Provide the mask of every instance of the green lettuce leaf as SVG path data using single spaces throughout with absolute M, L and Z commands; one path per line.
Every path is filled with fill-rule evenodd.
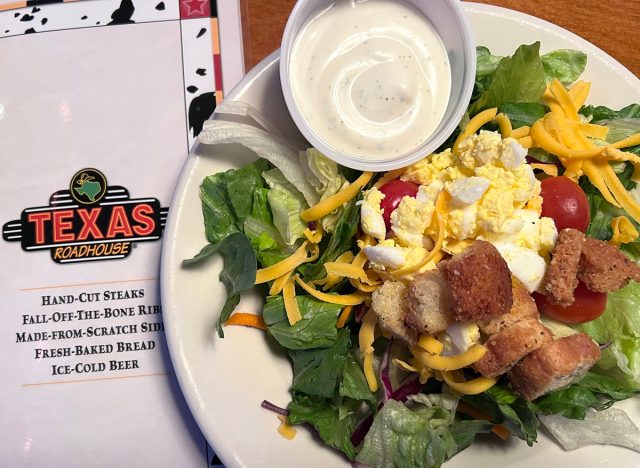
M 356 426 L 357 420 L 354 414 L 341 418 L 340 415 L 339 405 L 330 400 L 294 393 L 293 400 L 289 403 L 288 408 L 289 413 L 288 420 L 291 424 L 302 424 L 306 423 L 310 424 L 317 430 L 320 437 L 326 444 L 339 450 L 345 454 L 348 458 L 353 460 L 356 455 L 356 451 L 350 439 L 353 432 Z
M 541 58 L 548 81 L 553 79 L 557 79 L 565 85 L 572 83 L 577 80 L 584 71 L 587 61 L 587 56 L 584 52 L 568 49 L 558 49 L 543 55 Z
M 360 365 L 352 353 L 349 353 L 345 362 L 343 370 L 342 378 L 339 389 L 339 395 L 345 397 L 356 400 L 364 401 L 368 402 L 371 406 L 376 405 L 377 401 L 376 395 L 370 390 L 363 371 Z
M 494 55 L 490 51 L 487 47 L 481 46 L 476 46 L 476 59 L 477 63 L 476 72 L 476 79 L 481 80 L 490 77 L 495 71 L 499 63 L 503 57 Z
M 232 207 L 227 194 L 221 174 L 215 174 L 205 178 L 200 188 L 200 197 L 202 204 L 203 213 L 205 228 L 205 234 L 208 241 L 215 244 L 221 241 L 232 233 L 242 232 L 238 225 L 238 220 Z
M 538 422 L 535 415 L 535 406 L 531 403 L 524 400 L 516 396 L 506 385 L 499 383 L 488 390 L 478 395 L 467 395 L 463 396 L 463 400 L 469 404 L 492 416 L 494 424 L 503 424 L 509 428 L 516 436 L 525 441 L 531 447 L 537 440 L 537 428 Z
M 303 318 L 292 326 L 289 324 L 284 306 L 283 296 L 269 296 L 263 309 L 263 317 L 268 328 L 269 334 L 274 337 L 279 344 L 285 348 L 293 350 L 301 350 L 315 348 L 324 348 L 332 346 L 338 338 L 336 325 L 338 316 L 343 306 L 320 301 L 310 296 L 295 296 Z
M 611 221 L 616 217 L 625 215 L 640 233 L 640 224 L 627 214 L 624 209 L 614 206 L 604 199 L 599 191 L 590 182 L 587 177 L 581 177 L 579 181 L 580 186 L 586 194 L 589 204 L 591 220 L 586 235 L 602 240 L 607 240 L 611 239 L 613 232 L 611 226 Z M 628 190 L 633 191 L 637 184 L 631 179 L 634 169 L 630 163 L 623 163 L 617 167 L 623 169 L 616 174 L 624 187 Z M 640 259 L 640 241 L 635 241 L 630 243 L 621 245 L 621 249 L 631 258 L 634 260 Z
M 606 143 L 613 143 L 628 137 L 636 133 L 640 132 L 640 104 L 635 103 L 627 106 L 619 110 L 614 110 L 604 106 L 585 106 L 579 112 L 591 119 L 591 122 L 596 124 L 609 126 L 609 131 L 606 139 Z M 624 151 L 628 151 L 640 155 L 640 145 L 629 148 L 625 148 Z
M 584 52 L 568 49 L 558 49 L 545 54 L 540 57 L 544 69 L 545 79 L 548 82 L 556 78 L 564 84 L 568 84 L 577 80 L 584 71 L 587 61 L 587 57 Z M 503 57 L 499 56 L 493 55 L 488 48 L 479 45 L 476 49 L 477 64 L 476 69 L 476 79 L 474 93 L 472 100 L 475 100 L 486 88 Z
M 320 202 L 337 193 L 347 181 L 341 172 L 338 164 L 328 158 L 315 148 L 308 148 L 303 156 L 301 152 L 301 163 L 306 172 L 307 178 L 314 187 L 320 196 Z M 320 222 L 324 231 L 329 233 L 334 231 L 333 230 L 344 209 L 340 207 L 322 218 Z
M 389 400 L 377 414 L 358 455 L 357 461 L 375 467 L 439 467 L 447 460 L 471 444 L 477 433 L 490 431 L 491 424 L 483 421 L 455 421 L 455 410 L 458 399 L 450 395 L 428 395 L 420 394 L 411 398 L 411 402 L 406 405 L 394 400 Z
M 243 225 L 245 218 L 251 214 L 255 205 L 253 193 L 264 189 L 265 185 L 261 173 L 269 168 L 269 162 L 259 159 L 241 168 L 215 174 L 205 177 L 200 187 L 200 194 L 205 224 L 205 233 L 208 241 L 215 244 L 219 242 L 232 233 L 243 232 Z
M 625 287 L 613 292 L 608 293 L 607 307 L 602 315 L 595 320 L 574 326 L 578 330 L 588 334 L 595 340 L 601 344 L 610 343 L 610 346 L 603 350 L 599 362 L 594 366 L 593 371 L 610 377 L 627 390 L 634 391 L 640 390 L 640 313 L 640 283 L 632 282 Z
M 546 88 L 546 79 L 545 70 L 539 53 L 540 43 L 536 42 L 530 45 L 521 45 L 516 51 L 512 57 L 505 57 L 500 60 L 485 89 L 471 106 L 469 110 L 470 117 L 485 109 L 493 107 L 498 107 L 507 102 L 514 103 L 534 103 L 539 101 Z
M 633 118 L 640 118 L 640 104 L 635 103 L 627 106 L 619 110 L 614 110 L 605 106 L 585 106 L 581 108 L 580 113 L 591 118 L 592 122 L 596 123 L 609 120 Z
M 340 329 L 336 340 L 329 348 L 323 348 L 288 351 L 293 364 L 293 390 L 318 397 L 331 398 L 335 396 L 351 344 L 349 333 L 346 329 Z
M 505 102 L 500 105 L 499 112 L 506 114 L 509 118 L 514 129 L 524 126 L 530 126 L 545 115 L 546 109 L 542 104 L 536 103 L 521 103 Z
M 279 169 L 275 168 L 268 171 L 263 172 L 262 176 L 270 187 L 270 189 L 267 194 L 267 199 L 273 215 L 273 223 L 281 235 L 287 245 L 293 245 L 296 240 L 303 237 L 303 232 L 307 226 L 300 217 L 301 211 L 309 207 L 302 194 L 287 180 Z
M 223 256 L 224 265 L 219 277 L 226 287 L 228 296 L 217 321 L 217 330 L 220 337 L 224 337 L 222 325 L 228 319 L 240 300 L 241 292 L 251 289 L 255 282 L 257 263 L 255 254 L 247 237 L 240 233 L 232 233 L 217 244 L 208 244 L 192 259 L 183 261 L 183 265 L 188 266 L 197 264 L 217 253 Z
M 538 411 L 549 414 L 559 414 L 571 419 L 585 419 L 588 408 L 593 408 L 599 411 L 608 408 L 617 401 L 626 399 L 632 396 L 632 393 L 619 384 L 612 378 L 589 371 L 578 383 L 573 384 L 566 388 L 555 391 L 537 400 L 535 404 Z
M 267 267 L 280 261 L 292 254 L 295 250 L 292 246 L 288 246 L 274 225 L 270 207 L 268 203 L 268 195 L 269 189 L 265 188 L 258 188 L 253 194 L 253 203 L 251 214 L 244 219 L 243 230 L 250 240 L 259 262 L 263 267 Z
M 355 243 L 355 237 L 358 227 L 360 212 L 356 203 L 360 196 L 344 205 L 344 210 L 337 223 L 331 236 L 325 236 L 320 246 L 321 255 L 317 261 L 313 263 L 307 263 L 300 266 L 298 270 L 306 281 L 308 281 L 321 278 L 325 273 L 324 264 L 333 261 L 340 255 L 348 250 L 352 250 Z

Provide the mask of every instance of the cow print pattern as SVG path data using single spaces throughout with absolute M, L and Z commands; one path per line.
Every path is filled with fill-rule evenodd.
M 34 1 L 27 2 L 27 8 L 16 10 L 0 11 L 0 38 L 58 30 L 133 24 L 180 19 L 179 0 L 152 1 L 148 0 L 107 0 L 72 2 L 63 4 L 62 0 L 39 0 L 36 7 Z M 182 20 L 182 42 L 184 61 L 184 90 L 188 121 L 187 126 L 189 145 L 193 144 L 205 121 L 211 116 L 216 104 L 215 77 L 211 44 L 211 26 L 209 18 Z M 209 8 L 213 18 L 218 12 L 213 0 Z

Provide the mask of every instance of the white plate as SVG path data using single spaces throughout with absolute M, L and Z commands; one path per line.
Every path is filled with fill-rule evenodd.
M 198 194 L 199 185 L 206 175 L 247 163 L 254 155 L 235 145 L 215 148 L 196 146 L 183 169 L 172 205 L 164 242 L 161 281 L 164 319 L 169 347 L 178 378 L 189 405 L 204 434 L 227 466 L 266 467 L 302 466 L 348 466 L 347 461 L 315 440 L 302 428 L 293 442 L 282 438 L 276 431 L 279 421 L 273 413 L 259 408 L 263 398 L 285 407 L 290 399 L 288 391 L 291 381 L 290 365 L 285 355 L 278 352 L 262 331 L 229 326 L 224 340 L 216 338 L 214 325 L 225 296 L 224 286 L 218 280 L 219 258 L 196 269 L 181 269 L 180 262 L 191 257 L 206 243 Z M 518 45 L 541 40 L 543 51 L 561 48 L 572 48 L 587 51 L 589 58 L 584 78 L 594 83 L 589 101 L 617 108 L 640 100 L 640 81 L 616 61 L 586 41 L 556 26 L 533 17 L 505 9 L 475 4 L 466 4 L 478 43 L 487 46 L 496 54 L 511 54 Z M 623 448 L 595 446 L 566 453 L 541 433 L 537 445 L 531 449 L 519 440 L 477 443 L 448 462 L 446 467 L 494 467 L 498 458 L 501 466 L 531 467 L 536 465 L 598 467 L 640 466 L 639 454 Z M 277 62 L 279 56 L 275 53 L 259 64 L 227 97 L 250 102 L 291 135 L 297 134 L 288 114 L 280 91 Z M 640 423 L 640 400 L 634 398 L 619 405 L 631 414 L 636 423 Z M 243 300 L 240 309 L 257 310 L 259 304 L 255 296 Z

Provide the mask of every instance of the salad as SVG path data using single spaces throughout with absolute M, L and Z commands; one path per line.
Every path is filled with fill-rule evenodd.
M 280 434 L 293 439 L 296 429 L 309 430 L 354 463 L 373 466 L 438 466 L 472 444 L 478 434 L 487 433 L 503 439 L 516 437 L 533 446 L 542 423 L 566 450 L 590 444 L 617 444 L 640 451 L 640 431 L 625 413 L 611 405 L 640 391 L 640 266 L 640 188 L 640 103 L 617 110 L 586 104 L 591 83 L 579 80 L 587 62 L 585 53 L 563 49 L 540 55 L 538 43 L 520 46 L 511 57 L 499 57 L 479 46 L 475 88 L 466 116 L 441 149 L 410 166 L 385 173 L 360 172 L 339 166 L 314 149 L 284 138 L 261 117 L 238 103 L 223 103 L 222 112 L 252 114 L 256 126 L 220 119 L 206 122 L 198 139 L 205 144 L 239 143 L 259 155 L 254 163 L 204 178 L 201 195 L 207 244 L 185 267 L 220 253 L 225 260 L 220 279 L 228 288 L 228 298 L 219 314 L 217 332 L 223 338 L 225 326 L 243 325 L 262 329 L 287 353 L 292 365 L 291 400 L 285 409 L 265 401 L 262 406 L 281 417 Z M 256 287 L 265 298 L 259 315 L 236 309 L 243 292 Z

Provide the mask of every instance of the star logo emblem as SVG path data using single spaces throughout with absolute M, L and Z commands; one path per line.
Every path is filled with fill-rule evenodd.
M 181 17 L 185 18 L 190 17 L 205 17 L 209 15 L 209 0 L 180 0 L 180 5 Z

